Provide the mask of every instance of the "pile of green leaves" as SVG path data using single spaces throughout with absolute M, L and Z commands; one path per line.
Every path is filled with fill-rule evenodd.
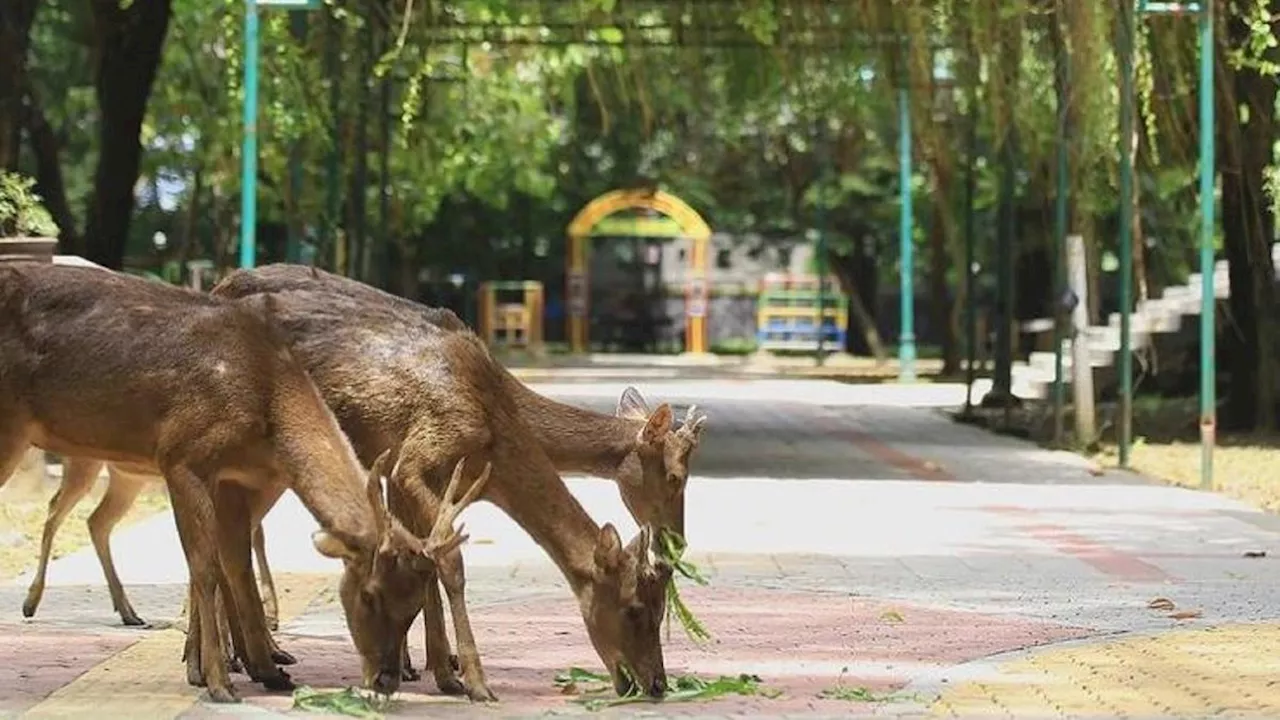
M 0 170 L 0 238 L 19 237 L 57 237 L 58 229 L 38 194 L 34 190 L 34 180 L 19 174 Z
M 659 544 L 663 558 L 670 563 L 675 571 L 667 588 L 667 604 L 671 615 L 668 615 L 668 624 L 672 614 L 676 617 L 690 639 L 697 643 L 703 643 L 711 640 L 711 634 L 703 624 L 693 615 L 680 596 L 676 582 L 676 575 L 682 576 L 702 586 L 709 584 L 708 580 L 693 563 L 682 558 L 687 548 L 687 542 L 680 534 L 664 528 L 659 535 Z
M 388 696 L 364 692 L 350 687 L 343 690 L 331 691 L 318 690 L 305 686 L 301 686 L 295 689 L 293 708 L 313 712 L 341 715 L 372 720 L 380 719 L 391 703 Z
M 694 675 L 677 675 L 668 678 L 669 689 L 662 702 L 683 702 L 709 700 L 728 695 L 778 697 L 781 692 L 763 687 L 758 676 L 746 674 L 735 676 L 722 676 L 712 679 L 701 678 Z M 654 701 L 638 691 L 622 697 L 602 697 L 612 687 L 609 676 L 574 667 L 555 676 L 555 683 L 562 693 L 576 695 L 574 701 L 593 711 L 615 706 Z

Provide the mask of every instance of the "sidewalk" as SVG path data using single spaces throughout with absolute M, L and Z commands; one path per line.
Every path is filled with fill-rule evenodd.
M 716 638 L 706 649 L 695 646 L 675 627 L 666 645 L 668 672 L 706 675 L 756 673 L 783 697 L 724 698 L 710 703 L 624 706 L 605 715 L 689 715 L 941 717 L 1199 717 L 1225 711 L 1237 718 L 1276 715 L 1280 694 L 1271 684 L 1280 668 L 1280 578 L 1270 558 L 1244 554 L 1275 550 L 1279 521 L 1226 498 L 1148 483 L 1128 474 L 1094 475 L 1086 462 L 950 422 L 930 406 L 948 400 L 946 387 L 851 386 L 828 381 L 637 382 L 650 401 L 696 402 L 712 416 L 688 492 L 687 510 L 694 560 L 713 577 L 709 588 L 681 588 L 687 602 Z M 235 676 L 245 703 L 235 708 L 204 706 L 185 683 L 177 631 L 117 629 L 92 550 L 54 562 L 40 615 L 25 623 L 18 612 L 27 579 L 0 589 L 0 631 L 19 640 L 0 645 L 0 717 L 30 709 L 33 718 L 111 709 L 110 716 L 205 717 L 283 712 L 291 699 L 264 695 L 243 676 Z M 521 716 L 584 711 L 557 693 L 552 677 L 572 665 L 599 668 L 569 589 L 541 550 L 493 505 L 481 504 L 464 513 L 473 542 L 465 548 L 471 613 L 490 684 L 503 702 L 485 709 L 436 696 L 430 679 L 406 685 L 397 716 Z M 308 537 L 315 524 L 290 496 L 267 519 L 268 548 L 287 608 L 279 642 L 301 659 L 290 671 L 299 684 L 340 687 L 355 682 L 359 667 L 333 593 L 337 563 L 317 556 Z M 112 548 L 138 612 L 151 621 L 172 620 L 180 605 L 186 576 L 171 518 L 165 514 L 118 533 Z M 626 536 L 635 531 L 611 483 L 571 477 L 569 486 L 597 522 L 614 521 Z M 572 402 L 610 409 L 624 382 L 537 387 Z M 1147 604 L 1160 597 L 1199 615 L 1179 620 Z M 837 687 L 853 701 L 819 698 Z M 414 630 L 413 654 L 421 662 L 421 632 Z

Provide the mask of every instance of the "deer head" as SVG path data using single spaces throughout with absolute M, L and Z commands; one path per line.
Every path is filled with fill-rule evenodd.
M 620 396 L 615 414 L 619 417 L 635 420 L 638 425 L 635 444 L 619 466 L 617 478 L 624 503 L 638 523 L 656 528 L 667 528 L 683 534 L 683 496 L 689 473 L 690 459 L 699 442 L 707 416 L 698 414 L 697 406 L 690 406 L 683 422 L 676 428 L 670 404 L 663 403 L 651 411 L 638 390 L 629 386 Z
M 666 692 L 666 676 L 661 645 L 660 628 L 665 613 L 666 589 L 672 574 L 672 566 L 654 555 L 650 529 L 645 525 L 639 535 L 624 548 L 616 528 L 606 523 L 599 532 L 594 549 L 594 574 L 585 594 L 580 599 L 590 639 L 600 657 L 604 660 L 619 695 L 626 695 L 638 690 L 653 697 L 660 697 Z
M 425 599 L 425 588 L 437 561 L 460 546 L 468 538 L 452 525 L 463 509 L 473 501 L 487 483 L 491 468 L 488 464 L 460 500 L 454 500 L 465 463 L 461 459 L 455 468 L 430 535 L 425 540 L 414 536 L 391 515 L 383 494 L 382 477 L 389 455 L 388 450 L 378 458 L 369 474 L 366 491 L 376 519 L 373 544 L 344 539 L 321 530 L 313 535 L 314 546 L 322 555 L 342 560 L 344 564 L 339 593 L 349 630 L 361 658 L 364 684 L 379 693 L 392 694 L 400 687 L 404 639 Z

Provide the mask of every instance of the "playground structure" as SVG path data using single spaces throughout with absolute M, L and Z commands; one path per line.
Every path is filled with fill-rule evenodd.
M 757 303 L 757 348 L 762 351 L 796 351 L 817 352 L 820 347 L 838 352 L 843 350 L 848 327 L 848 303 L 834 278 L 828 278 L 825 287 L 818 275 L 798 275 L 779 273 L 769 273 L 762 279 Z
M 490 281 L 481 283 L 478 292 L 478 323 L 481 336 L 490 347 L 506 349 L 520 348 L 535 354 L 543 351 L 544 286 L 539 281 Z M 520 293 L 520 302 L 499 302 L 499 294 Z
M 567 333 L 571 352 L 585 353 L 589 346 L 589 330 L 588 257 L 592 238 L 602 234 L 597 230 L 605 220 L 616 213 L 632 209 L 649 210 L 662 214 L 676 223 L 684 237 L 692 241 L 687 272 L 685 314 L 686 321 L 685 352 L 691 354 L 707 354 L 708 260 L 711 230 L 697 212 L 678 197 L 659 190 L 616 190 L 599 196 L 586 205 L 572 220 L 568 228 L 569 251 L 566 258 Z

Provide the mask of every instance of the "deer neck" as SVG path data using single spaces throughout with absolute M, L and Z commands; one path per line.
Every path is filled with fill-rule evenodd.
M 507 390 L 516 403 L 520 417 L 549 458 L 557 471 L 589 473 L 598 477 L 614 479 L 622 462 L 634 449 L 638 433 L 644 424 L 634 420 L 597 412 L 558 402 L 537 393 L 508 373 L 507 378 Z
M 579 597 L 591 580 L 594 569 L 594 549 L 600 529 L 569 491 L 545 455 L 532 448 L 533 452 L 516 454 L 518 462 L 500 461 L 503 467 L 516 469 L 517 473 L 503 473 L 505 482 L 490 493 L 489 499 L 526 531 L 534 541 L 548 553 Z
M 281 465 L 289 486 L 321 527 L 336 537 L 360 547 L 373 547 L 376 543 L 376 512 L 363 485 L 365 474 L 348 439 L 314 385 L 304 375 L 289 382 L 277 383 L 272 420 Z

